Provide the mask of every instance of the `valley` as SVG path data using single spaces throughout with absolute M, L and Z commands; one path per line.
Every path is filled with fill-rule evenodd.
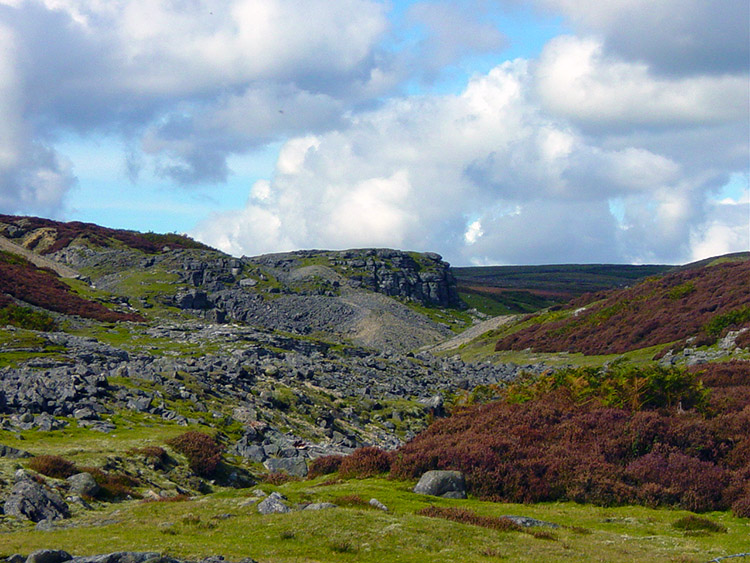
M 745 253 L 683 267 L 582 266 L 489 268 L 453 268 L 438 255 L 385 249 L 310 250 L 253 257 L 232 257 L 182 236 L 112 230 L 94 225 L 0 215 L 0 346 L 0 525 L 0 557 L 58 548 L 80 556 L 119 552 L 154 552 L 167 559 L 200 560 L 220 555 L 231 561 L 524 561 L 602 560 L 699 562 L 747 551 L 750 507 L 750 261 Z M 418 495 L 411 491 L 420 475 L 429 470 L 460 470 L 467 476 L 467 500 Z M 33 512 L 14 501 L 24 487 L 64 502 L 66 510 Z M 419 513 L 428 506 L 464 510 L 461 522 Z M 273 493 L 281 493 L 286 511 L 261 515 L 258 507 Z M 98 488 L 77 491 L 71 476 L 91 475 Z M 530 517 L 539 523 L 527 528 L 509 526 L 506 515 Z M 502 532 L 473 523 L 479 516 L 501 521 Z

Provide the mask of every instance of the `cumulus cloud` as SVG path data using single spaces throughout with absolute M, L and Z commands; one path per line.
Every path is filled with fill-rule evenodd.
M 539 62 L 537 71 L 539 96 L 550 111 L 567 117 L 579 124 L 591 127 L 619 127 L 692 125 L 731 122 L 748 117 L 748 96 L 750 89 L 746 75 L 667 77 L 654 76 L 646 64 L 627 62 L 607 57 L 602 43 L 594 39 L 563 36 L 552 40 L 545 48 Z
M 7 210 L 31 209 L 53 215 L 59 210 L 66 194 L 73 186 L 75 182 L 69 162 L 56 153 L 52 148 L 39 141 L 34 141 L 29 127 L 23 120 L 23 96 L 22 81 L 13 64 L 17 51 L 14 31 L 0 24 L 0 208 Z
M 227 214 L 198 228 L 195 234 L 216 245 L 223 242 L 209 235 L 217 222 L 228 224 L 238 237 L 225 243 L 224 249 L 240 247 L 243 215 L 257 208 L 272 213 L 294 247 L 340 247 L 374 244 L 439 250 L 456 263 L 522 263 L 552 261 L 681 261 L 689 258 L 700 239 L 712 214 L 707 194 L 727 179 L 710 168 L 693 166 L 693 153 L 669 154 L 659 139 L 670 126 L 661 122 L 653 133 L 649 119 L 633 125 L 639 136 L 586 133 L 565 108 L 550 107 L 538 94 L 546 79 L 544 65 L 518 61 L 502 64 L 484 76 L 476 76 L 461 95 L 411 97 L 393 100 L 376 110 L 360 115 L 336 131 L 289 142 L 269 187 L 272 198 L 250 200 L 245 211 Z M 695 137 L 695 147 L 711 124 L 697 119 L 670 124 L 684 137 Z M 646 86 L 629 94 L 633 107 L 650 102 L 652 89 Z M 613 69 L 601 60 L 592 72 L 592 79 L 605 81 Z M 739 231 L 747 221 L 735 216 L 719 219 L 720 224 Z M 722 143 L 721 150 L 739 152 L 746 143 L 731 137 Z M 623 223 L 611 213 L 609 201 L 623 201 L 625 215 Z M 259 249 L 251 242 L 242 252 L 250 255 Z M 660 82 L 644 74 L 642 81 Z M 736 248 L 743 240 L 734 240 L 729 246 Z M 613 67 L 630 64 L 613 60 Z
M 226 158 L 284 137 L 333 128 L 350 105 L 385 93 L 398 81 L 379 45 L 388 28 L 386 5 L 373 0 L 242 0 L 174 2 L 165 0 L 125 0 L 111 3 L 94 0 L 5 0 L 0 3 L 0 90 L 0 165 L 2 200 L 7 209 L 50 213 L 61 205 L 73 179 L 60 156 L 55 155 L 54 143 L 61 134 L 73 132 L 83 135 L 116 134 L 131 148 L 127 157 L 128 173 L 133 179 L 144 166 L 179 184 L 224 183 L 230 173 Z M 36 187 L 41 177 L 50 178 L 44 194 Z
M 604 2 L 597 0 L 537 0 L 537 4 L 564 15 L 584 34 L 593 33 L 604 38 L 607 50 L 630 61 L 642 62 L 661 74 L 672 75 L 706 74 L 711 75 L 746 73 L 750 64 L 750 29 L 747 24 L 748 20 L 747 3 L 741 0 L 611 0 Z

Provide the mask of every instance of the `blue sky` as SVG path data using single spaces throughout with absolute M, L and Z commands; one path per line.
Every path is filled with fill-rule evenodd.
M 380 2 L 372 0 L 242 0 L 206 1 L 132 0 L 104 3 L 87 0 L 0 0 L 0 212 L 37 215 L 147 231 L 184 232 L 237 256 L 295 249 L 378 246 L 437 251 L 456 265 L 583 262 L 682 262 L 750 247 L 750 200 L 748 186 L 748 14 L 744 2 L 733 0 L 625 0 L 609 3 L 592 0 L 464 0 L 457 2 Z

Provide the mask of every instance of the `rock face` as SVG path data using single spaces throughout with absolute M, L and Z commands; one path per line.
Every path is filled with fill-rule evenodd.
M 53 520 L 70 517 L 69 507 L 59 495 L 49 491 L 39 484 L 28 479 L 24 479 L 14 485 L 4 505 L 4 511 L 8 515 L 37 522 L 44 520 Z
M 246 262 L 267 267 L 275 272 L 290 273 L 302 263 L 312 261 L 323 264 L 342 276 L 350 286 L 363 288 L 390 296 L 414 301 L 424 305 L 434 305 L 447 307 L 456 306 L 460 303 L 456 287 L 456 282 L 447 263 L 443 261 L 440 255 L 433 253 L 411 253 L 389 249 L 354 249 L 342 251 L 301 251 L 242 259 Z
M 456 498 L 463 499 L 467 498 L 466 493 L 466 485 L 463 473 L 456 471 L 445 471 L 433 470 L 423 474 L 413 491 L 418 494 L 438 496 L 446 498 Z

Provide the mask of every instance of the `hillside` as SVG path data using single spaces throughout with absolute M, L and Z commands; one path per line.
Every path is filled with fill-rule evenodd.
M 491 314 L 528 313 L 566 302 L 587 293 L 626 287 L 644 278 L 668 272 L 673 266 L 659 265 L 642 265 L 584 264 L 580 265 L 511 266 L 463 267 L 453 268 L 453 273 L 457 280 L 459 293 L 465 302 Z
M 542 352 L 578 352 L 590 355 L 617 354 L 636 349 L 668 344 L 681 341 L 677 348 L 690 344 L 697 346 L 712 344 L 732 331 L 747 330 L 750 326 L 750 261 L 728 261 L 709 266 L 685 269 L 660 277 L 650 278 L 630 288 L 609 293 L 590 294 L 570 303 L 567 309 L 529 319 L 527 326 L 499 340 L 496 345 L 495 350 L 523 350 L 528 348 Z M 745 347 L 748 337 L 747 333 L 740 337 Z

